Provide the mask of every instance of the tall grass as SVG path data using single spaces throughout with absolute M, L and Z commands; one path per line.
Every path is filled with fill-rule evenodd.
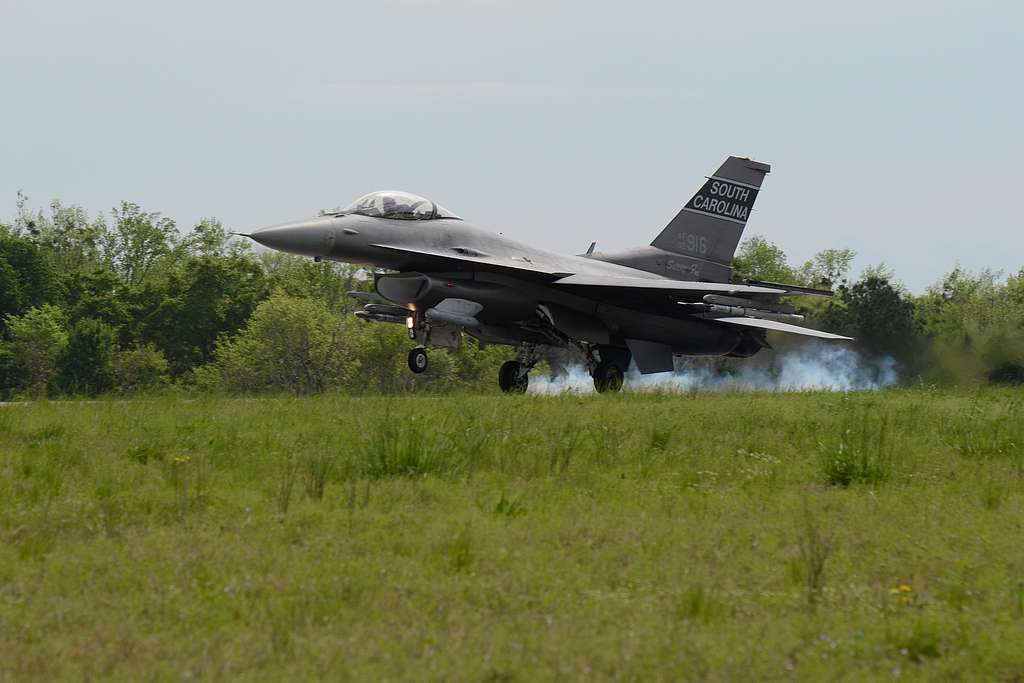
M 469 472 L 469 464 L 466 454 L 455 449 L 449 437 L 448 425 L 442 420 L 433 421 L 421 419 L 417 416 L 406 418 L 393 418 L 388 414 L 383 419 L 377 420 L 364 427 L 363 445 L 357 470 L 364 476 L 374 479 L 398 477 L 414 478 L 432 474 L 442 476 L 455 476 Z
M 298 399 L 38 403 L 0 412 L 0 680 L 227 678 L 309 680 L 677 680 L 878 679 L 1009 679 L 1024 668 L 1024 569 L 1019 548 L 1024 499 L 1016 467 L 1020 390 L 999 389 L 980 392 L 897 391 L 878 394 L 777 394 L 572 396 L 320 397 Z
M 803 522 L 804 531 L 799 544 L 808 603 L 812 609 L 816 607 L 820 597 L 824 582 L 826 563 L 833 550 L 832 542 L 823 535 L 819 528 L 814 514 L 805 501 L 804 518 Z
M 894 466 L 894 443 L 889 416 L 883 412 L 864 408 L 849 408 L 843 412 L 838 429 L 830 436 L 819 441 L 818 446 L 820 465 L 825 481 L 831 485 L 845 487 L 855 484 L 877 485 L 892 477 Z
M 281 458 L 281 471 L 276 494 L 277 511 L 282 515 L 286 514 L 290 506 L 299 469 L 299 463 L 298 458 L 293 455 L 288 455 Z
M 313 449 L 305 455 L 305 489 L 308 497 L 315 500 L 322 500 L 325 492 L 328 476 L 331 472 L 338 456 L 329 449 L 322 447 Z
M 949 421 L 942 429 L 946 441 L 961 457 L 973 459 L 1005 459 L 1016 465 L 1019 475 L 1024 464 L 1024 414 L 1021 397 L 1016 397 L 995 406 L 985 405 L 975 398 L 966 409 Z

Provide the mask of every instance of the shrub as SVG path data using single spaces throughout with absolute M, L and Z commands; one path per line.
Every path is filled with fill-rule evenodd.
M 202 388 L 234 392 L 257 391 L 280 391 L 301 394 L 320 392 L 340 385 L 346 369 L 353 363 L 353 354 L 347 353 L 339 319 L 324 303 L 314 300 L 276 296 L 261 303 L 244 329 L 237 337 L 219 342 L 214 363 L 196 373 L 196 381 Z
M 114 347 L 114 330 L 102 322 L 92 319 L 82 319 L 72 328 L 67 345 L 57 360 L 58 382 L 62 390 L 69 393 L 95 395 L 109 390 L 114 386 L 115 376 L 113 363 Z
M 54 377 L 58 359 L 68 342 L 68 336 L 64 328 L 64 317 L 60 309 L 50 305 L 44 305 L 37 308 L 32 308 L 22 316 L 7 316 L 6 322 L 10 339 L 9 354 L 9 365 L 16 369 L 18 376 L 14 388 L 27 390 L 31 395 L 40 396 L 46 393 Z
M 152 389 L 166 383 L 168 374 L 168 363 L 162 352 L 150 344 L 120 352 L 114 355 L 113 363 L 118 389 L 124 392 L 131 392 Z

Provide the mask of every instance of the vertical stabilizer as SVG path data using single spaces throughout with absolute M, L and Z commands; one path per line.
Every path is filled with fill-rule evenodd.
M 618 264 L 679 280 L 729 283 L 732 275 L 732 260 L 764 178 L 770 170 L 770 165 L 743 158 L 729 156 L 722 165 L 703 185 L 649 246 L 589 254 L 591 258 Z
M 746 159 L 730 156 L 704 184 L 653 242 L 652 246 L 665 251 L 719 264 L 726 266 L 730 265 L 764 178 L 770 170 L 770 165 Z

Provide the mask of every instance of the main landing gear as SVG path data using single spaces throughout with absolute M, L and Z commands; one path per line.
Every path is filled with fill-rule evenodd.
M 529 373 L 540 359 L 538 347 L 533 344 L 522 344 L 518 350 L 518 356 L 516 360 L 505 361 L 500 368 L 498 378 L 500 390 L 505 393 L 516 393 L 521 394 L 526 392 L 529 384 Z
M 614 393 L 621 391 L 624 381 L 624 372 L 614 361 L 602 361 L 596 366 L 592 372 L 592 376 L 596 391 L 600 393 L 605 393 L 609 392 Z
M 611 347 L 594 347 L 581 345 L 578 349 L 586 359 L 588 368 L 593 379 L 596 392 L 603 393 L 621 391 L 624 383 L 624 368 L 628 366 L 630 359 L 628 350 Z M 525 344 L 519 347 L 518 358 L 504 362 L 499 371 L 498 381 L 500 389 L 505 393 L 525 393 L 529 385 L 529 373 L 540 359 L 538 347 L 532 344 Z
M 595 390 L 599 393 L 615 393 L 621 391 L 624 383 L 624 369 L 628 367 L 631 359 L 628 349 L 611 346 L 588 346 L 582 349 L 587 362 L 587 366 L 593 379 Z
M 501 391 L 505 393 L 525 393 L 528 387 L 529 381 L 528 369 L 523 366 L 519 361 L 513 360 L 504 362 L 500 368 L 498 380 Z

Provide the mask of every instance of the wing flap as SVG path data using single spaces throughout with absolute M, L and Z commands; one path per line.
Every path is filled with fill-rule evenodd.
M 699 282 L 656 278 L 628 277 L 575 274 L 557 280 L 554 284 L 587 287 L 619 287 L 628 289 L 691 292 L 742 294 L 782 295 L 786 291 L 782 289 L 759 286 L 722 283 Z
M 710 318 L 714 322 L 724 323 L 737 326 L 750 327 L 783 332 L 824 339 L 853 341 L 853 338 L 821 331 L 773 320 L 739 317 Z

